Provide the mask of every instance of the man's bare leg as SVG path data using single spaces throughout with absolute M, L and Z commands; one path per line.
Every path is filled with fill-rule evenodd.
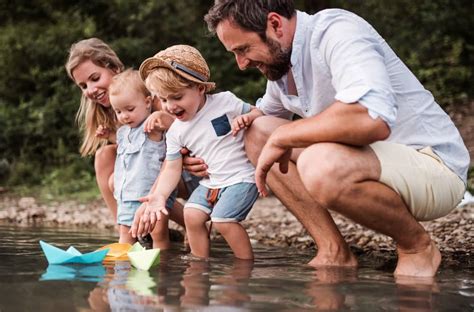
M 267 182 L 270 188 L 275 195 L 283 204 L 302 224 L 314 240 L 318 248 L 317 254 L 309 263 L 309 265 L 316 266 L 357 266 L 357 261 L 344 240 L 328 211 L 316 203 L 305 189 L 298 175 L 295 164 L 290 162 L 288 173 L 282 174 L 279 170 L 278 165 L 273 166 L 267 178 Z M 252 125 L 246 132 L 245 143 L 247 154 L 252 163 L 256 164 L 260 152 L 273 130 L 289 121 L 278 118 L 265 116 L 256 119 Z M 294 162 L 299 152 L 295 151 L 292 156 L 292 161 Z
M 374 152 L 369 147 L 361 148 L 334 143 L 319 143 L 306 148 L 299 156 L 297 165 L 302 181 L 312 198 L 325 208 L 334 210 L 369 228 L 392 237 L 399 244 L 397 249 L 399 256 L 397 267 L 395 271 L 395 275 L 424 276 L 434 276 L 437 270 L 441 260 L 440 252 L 432 242 L 430 236 L 411 214 L 400 196 L 393 190 L 384 184 L 378 181 L 381 171 L 379 162 Z

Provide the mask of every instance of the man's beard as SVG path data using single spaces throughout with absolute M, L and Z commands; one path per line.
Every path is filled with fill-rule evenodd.
M 258 64 L 264 67 L 263 68 L 262 72 L 267 79 L 271 81 L 275 81 L 279 79 L 285 75 L 290 69 L 291 63 L 291 47 L 286 50 L 282 49 L 281 44 L 278 42 L 270 38 L 266 38 L 266 43 L 269 50 L 269 54 L 272 56 L 272 60 L 270 64 Z

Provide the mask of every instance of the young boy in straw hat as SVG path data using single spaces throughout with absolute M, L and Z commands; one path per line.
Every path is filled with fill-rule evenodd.
M 119 243 L 132 243 L 136 241 L 129 232 L 136 211 L 142 203 L 138 199 L 148 194 L 158 176 L 166 150 L 166 146 L 164 138 L 164 129 L 154 125 L 156 112 L 151 114 L 152 105 L 154 100 L 141 79 L 138 71 L 129 69 L 114 76 L 109 87 L 110 102 L 113 109 L 121 126 L 117 131 L 117 153 L 114 171 L 114 196 L 117 201 L 118 210 L 117 219 L 120 234 Z M 168 217 L 160 219 L 160 226 L 156 227 L 153 234 L 153 248 L 165 249 L 169 247 Z M 166 206 L 172 208 L 176 194 L 172 192 L 165 198 Z
M 208 94 L 216 85 L 209 81 L 210 73 L 207 63 L 197 49 L 186 45 L 176 45 L 166 49 L 147 59 L 140 65 L 140 74 L 148 89 L 159 96 L 163 106 L 176 118 L 166 135 L 167 146 L 165 163 L 153 190 L 145 199 L 148 203 L 145 212 L 134 221 L 142 231 L 139 235 L 145 234 L 155 227 L 155 223 L 161 218 L 161 214 L 168 215 L 165 205 L 166 200 L 178 183 L 182 169 L 182 157 L 180 150 L 184 147 L 191 151 L 193 155 L 202 158 L 208 166 L 208 177 L 201 180 L 200 185 L 191 195 L 184 209 L 185 223 L 192 255 L 208 259 L 210 247 L 209 234 L 206 222 L 210 219 L 218 231 L 222 234 L 237 258 L 246 259 L 253 259 L 253 252 L 247 232 L 239 222 L 245 219 L 258 196 L 254 175 L 254 168 L 246 156 L 242 130 L 247 127 L 262 114 L 258 109 L 242 101 L 229 91 L 215 94 Z

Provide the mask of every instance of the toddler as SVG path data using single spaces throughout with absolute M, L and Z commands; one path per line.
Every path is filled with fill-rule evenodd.
M 117 219 L 120 229 L 120 243 L 128 243 L 133 244 L 135 240 L 129 232 L 136 211 L 142 203 L 138 200 L 149 193 L 158 176 L 166 150 L 163 128 L 155 127 L 154 120 L 159 112 L 151 113 L 152 106 L 154 98 L 146 88 L 137 71 L 129 69 L 114 76 L 109 88 L 110 102 L 119 122 L 122 126 L 116 132 L 117 146 L 117 153 L 114 171 L 114 196 L 117 201 L 118 208 Z M 156 227 L 153 235 L 153 248 L 165 249 L 169 247 L 168 218 L 164 217 L 160 221 L 160 226 Z M 167 195 L 166 207 L 172 208 L 175 196 L 172 191 Z

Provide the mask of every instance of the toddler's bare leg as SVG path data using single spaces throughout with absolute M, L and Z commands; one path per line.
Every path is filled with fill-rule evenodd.
M 234 253 L 235 257 L 241 259 L 249 260 L 254 258 L 252 248 L 249 237 L 246 231 L 240 223 L 234 222 L 217 222 L 213 224 L 217 230 L 221 233 L 227 242 Z
M 119 239 L 119 243 L 123 243 L 134 244 L 136 241 L 129 232 L 130 229 L 131 228 L 125 225 L 119 225 L 119 233 L 120 235 Z

